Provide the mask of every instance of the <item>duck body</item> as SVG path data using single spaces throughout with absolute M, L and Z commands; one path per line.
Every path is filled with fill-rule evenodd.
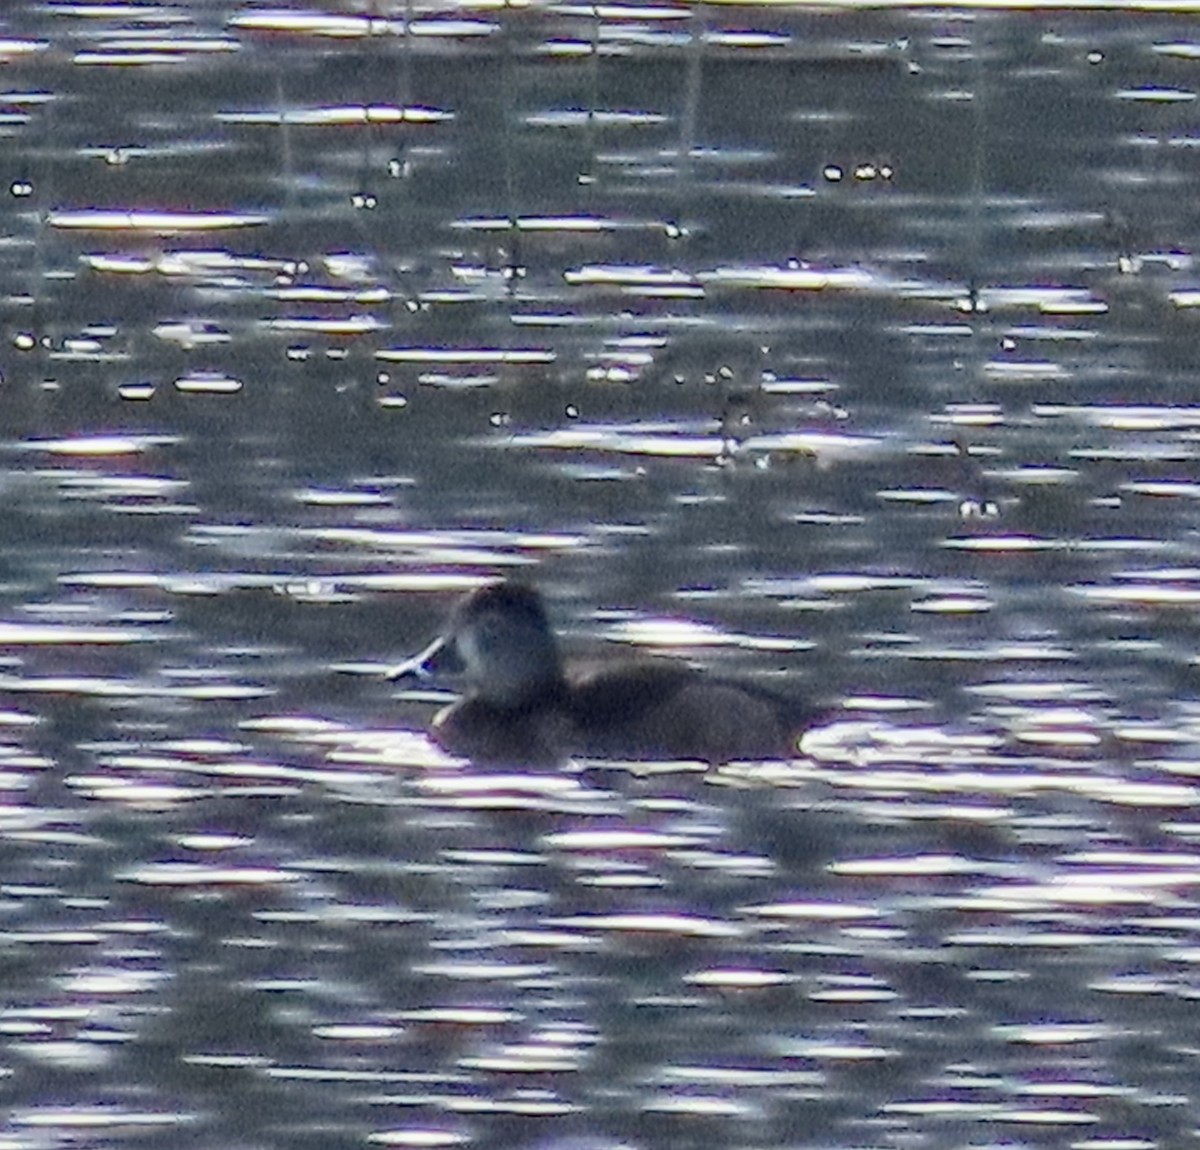
M 467 676 L 467 694 L 434 717 L 431 734 L 448 753 L 484 763 L 558 763 L 573 754 L 602 758 L 662 760 L 691 759 L 717 764 L 734 759 L 780 758 L 792 754 L 782 702 L 772 695 L 707 676 L 684 664 L 654 658 L 565 668 L 539 594 L 524 584 L 503 581 L 475 590 L 456 607 L 446 634 L 414 659 L 392 671 L 392 677 L 427 671 L 435 658 L 455 657 Z
M 571 677 L 570 710 L 581 753 L 597 757 L 669 759 L 697 759 L 717 764 L 736 759 L 786 758 L 791 752 L 774 700 L 728 682 L 711 678 L 685 665 L 650 660 L 581 672 Z

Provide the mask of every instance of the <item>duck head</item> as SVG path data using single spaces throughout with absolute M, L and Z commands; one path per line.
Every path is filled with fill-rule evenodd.
M 465 676 L 470 697 L 499 710 L 515 711 L 556 701 L 565 687 L 561 658 L 540 595 L 530 587 L 505 580 L 476 589 L 456 606 L 445 633 L 419 654 L 388 672 L 393 680 L 412 674 L 424 677 L 438 670 L 460 670 Z

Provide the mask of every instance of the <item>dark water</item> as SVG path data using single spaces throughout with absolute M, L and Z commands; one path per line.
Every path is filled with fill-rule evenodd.
M 0 1147 L 616 1147 L 1166 1148 L 1194 1146 L 1200 1119 L 1200 735 L 1196 205 L 1199 39 L 1184 13 L 715 6 L 93 5 L 13 1 L 0 12 L 3 157 L 0 442 Z M 827 715 L 791 762 L 730 765 L 577 763 L 560 772 L 485 771 L 441 757 L 422 734 L 437 700 L 397 693 L 376 672 L 429 638 L 460 589 L 517 568 L 537 578 L 572 644 L 651 647 L 809 699 Z

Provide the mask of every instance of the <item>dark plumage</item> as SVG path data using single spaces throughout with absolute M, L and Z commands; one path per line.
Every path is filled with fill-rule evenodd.
M 681 663 L 653 658 L 565 669 L 541 599 L 536 590 L 516 582 L 499 582 L 475 590 L 457 605 L 445 634 L 418 656 L 390 672 L 393 678 L 426 671 L 436 656 L 451 655 L 461 664 L 468 686 L 464 697 L 435 716 L 431 735 L 447 751 L 479 762 L 534 763 L 558 762 L 573 753 L 602 758 L 655 759 L 696 759 L 716 764 L 735 759 L 783 758 L 793 754 L 800 723 L 788 715 L 798 710 L 765 691 L 713 678 Z

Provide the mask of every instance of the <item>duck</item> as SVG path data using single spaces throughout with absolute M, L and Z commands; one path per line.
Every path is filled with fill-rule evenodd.
M 468 593 L 455 607 L 444 631 L 425 650 L 387 671 L 387 678 L 427 677 L 441 670 L 461 670 L 467 687 L 462 697 L 436 714 L 429 734 L 447 753 L 479 763 L 531 764 L 560 763 L 572 756 L 628 760 L 698 760 L 714 766 L 734 761 L 789 758 L 796 754 L 797 709 L 767 690 L 726 681 L 675 660 L 652 658 L 570 666 L 564 662 L 540 592 L 525 582 L 509 579 L 486 584 Z

